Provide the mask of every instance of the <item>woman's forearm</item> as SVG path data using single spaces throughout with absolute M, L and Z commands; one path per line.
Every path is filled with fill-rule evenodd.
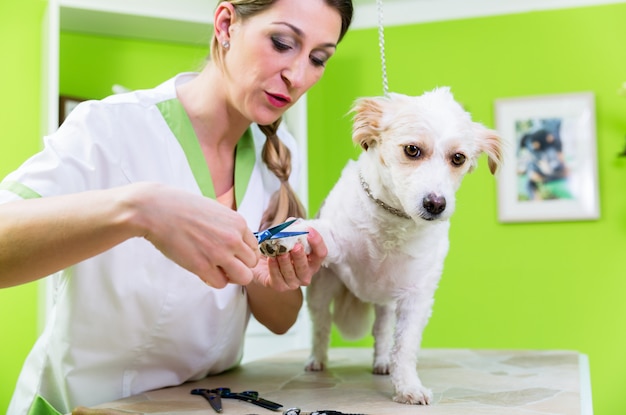
M 7 287 L 39 279 L 104 251 L 130 238 L 141 234 L 141 228 L 133 222 L 135 212 L 130 201 L 133 190 L 130 185 L 121 188 L 80 193 L 63 196 L 24 200 L 0 204 L 0 287 Z
M 248 302 L 252 313 L 257 320 L 275 334 L 283 334 L 289 330 L 296 321 L 303 302 L 303 297 L 301 289 L 280 292 L 268 287 L 265 287 L 255 281 L 247 286 L 248 298 Z

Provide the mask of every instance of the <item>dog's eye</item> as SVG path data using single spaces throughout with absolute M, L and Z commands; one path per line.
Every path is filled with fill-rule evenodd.
M 455 153 L 452 157 L 452 159 L 451 160 L 454 165 L 459 166 L 463 165 L 464 164 L 466 160 L 466 156 L 463 154 L 459 153 Z
M 407 145 L 404 147 L 404 151 L 406 155 L 412 158 L 417 158 L 421 156 L 421 150 L 418 146 L 414 145 Z

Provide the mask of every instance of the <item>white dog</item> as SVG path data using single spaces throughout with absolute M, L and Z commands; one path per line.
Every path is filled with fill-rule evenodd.
M 362 338 L 371 326 L 371 309 L 373 305 L 375 318 L 372 332 L 375 340 L 373 370 L 377 374 L 389 374 L 395 391 L 394 401 L 410 404 L 429 404 L 432 398 L 430 390 L 424 387 L 417 374 L 416 365 L 423 330 L 430 316 L 436 290 L 448 249 L 449 219 L 455 209 L 455 194 L 465 174 L 474 168 L 481 153 L 487 153 L 490 171 L 494 174 L 502 159 L 500 138 L 495 132 L 471 120 L 470 115 L 454 100 L 449 88 L 439 88 L 421 96 L 413 97 L 397 94 L 380 97 L 358 99 L 354 107 L 353 139 L 364 150 L 356 162 L 350 161 L 325 201 L 317 219 L 298 223 L 297 228 L 311 226 L 321 233 L 330 253 L 307 290 L 307 301 L 313 323 L 312 354 L 306 366 L 306 370 L 317 371 L 325 369 L 332 320 L 345 338 Z

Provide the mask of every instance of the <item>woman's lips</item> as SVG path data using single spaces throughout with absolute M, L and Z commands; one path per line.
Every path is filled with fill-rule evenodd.
M 278 108 L 281 108 L 287 105 L 291 102 L 291 99 L 287 96 L 282 95 L 278 94 L 273 94 L 265 92 L 269 102 L 274 106 Z

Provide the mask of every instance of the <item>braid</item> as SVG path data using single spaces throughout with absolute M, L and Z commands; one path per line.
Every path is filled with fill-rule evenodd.
M 260 229 L 265 229 L 283 222 L 289 217 L 305 218 L 306 214 L 304 207 L 291 187 L 289 183 L 289 177 L 291 173 L 291 155 L 289 150 L 277 136 L 277 131 L 281 121 L 280 117 L 277 121 L 272 124 L 259 127 L 267 138 L 262 151 L 262 159 L 267 166 L 276 176 L 280 182 L 280 189 L 272 195 L 269 205 L 262 217 Z

